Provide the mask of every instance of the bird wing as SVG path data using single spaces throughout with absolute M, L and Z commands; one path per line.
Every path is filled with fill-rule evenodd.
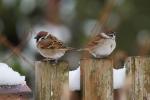
M 50 35 L 49 34 L 46 38 L 42 39 L 40 39 L 42 40 L 38 42 L 40 43 L 38 43 L 40 48 L 47 49 L 63 49 L 67 48 L 65 47 L 63 42 L 59 40 L 54 36 Z
M 96 45 L 103 44 L 104 40 L 104 38 L 99 34 L 97 35 L 88 43 L 86 48 L 93 49 L 96 47 L 98 46 Z

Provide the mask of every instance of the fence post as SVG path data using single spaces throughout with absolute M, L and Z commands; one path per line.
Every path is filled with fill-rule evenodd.
M 127 72 L 128 77 L 131 77 L 131 88 L 129 90 L 127 94 L 127 100 L 150 100 L 150 57 L 129 57 L 126 62 Z
M 32 95 L 31 90 L 27 85 L 12 85 L 14 86 L 8 85 L 3 85 L 5 86 L 0 86 L 0 100 L 28 100 L 32 99 Z
M 64 89 L 63 87 L 66 82 L 68 82 L 68 76 L 69 70 L 68 63 L 66 62 L 62 62 L 64 61 L 57 63 L 59 64 L 50 64 L 49 62 L 45 62 L 37 61 L 35 64 L 35 69 L 36 85 L 36 93 L 35 97 L 36 99 L 34 100 L 61 100 L 61 97 L 63 93 L 63 89 Z
M 111 60 L 107 59 L 95 59 L 89 58 L 87 59 L 82 59 L 81 62 L 81 80 L 82 96 L 82 100 L 113 100 L 113 76 L 112 71 L 113 65 Z

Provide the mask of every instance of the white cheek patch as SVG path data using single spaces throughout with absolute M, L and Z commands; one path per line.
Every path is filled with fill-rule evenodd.
M 42 36 L 41 38 L 39 38 L 38 42 L 42 40 Z
M 102 37 L 107 38 L 111 38 L 107 35 L 106 34 L 106 33 L 100 33 Z
M 49 34 L 47 34 L 44 38 L 46 38 L 44 39 L 48 38 Z
M 116 36 L 114 34 L 112 39 L 116 39 Z
M 39 39 L 38 41 L 41 41 L 43 39 L 45 39 L 49 36 L 47 34 L 44 38 L 44 36 L 40 38 Z

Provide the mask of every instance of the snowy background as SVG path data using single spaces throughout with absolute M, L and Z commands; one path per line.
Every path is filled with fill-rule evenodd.
M 4 63 L 0 63 L 0 86 L 7 85 L 26 85 L 25 76 L 21 76 L 18 72 L 14 71 L 11 67 Z

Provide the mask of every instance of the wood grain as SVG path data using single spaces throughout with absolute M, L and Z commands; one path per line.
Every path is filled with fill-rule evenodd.
M 4 86 L 0 86 L 0 100 L 28 100 L 32 98 L 32 94 L 30 88 L 26 85 L 18 85 L 10 86 L 6 85 L 8 86 L 4 85 L 6 86 L 2 85 Z
M 63 93 L 62 94 L 63 90 L 63 85 L 66 83 L 64 82 L 68 82 L 68 74 L 69 70 L 68 63 L 64 62 L 61 62 L 57 64 L 51 64 L 48 62 L 42 62 L 38 61 L 40 62 L 36 62 L 35 67 L 36 67 L 35 69 L 36 85 L 36 100 L 61 100 L 61 97 Z
M 113 100 L 113 76 L 112 71 L 113 65 L 111 60 L 107 59 L 95 59 L 87 58 L 89 59 L 85 59 L 81 60 L 81 79 L 82 95 L 82 100 Z
M 131 77 L 131 87 L 128 92 L 127 99 L 128 100 L 150 100 L 150 57 L 132 57 L 128 58 L 126 62 L 127 72 L 128 77 Z

